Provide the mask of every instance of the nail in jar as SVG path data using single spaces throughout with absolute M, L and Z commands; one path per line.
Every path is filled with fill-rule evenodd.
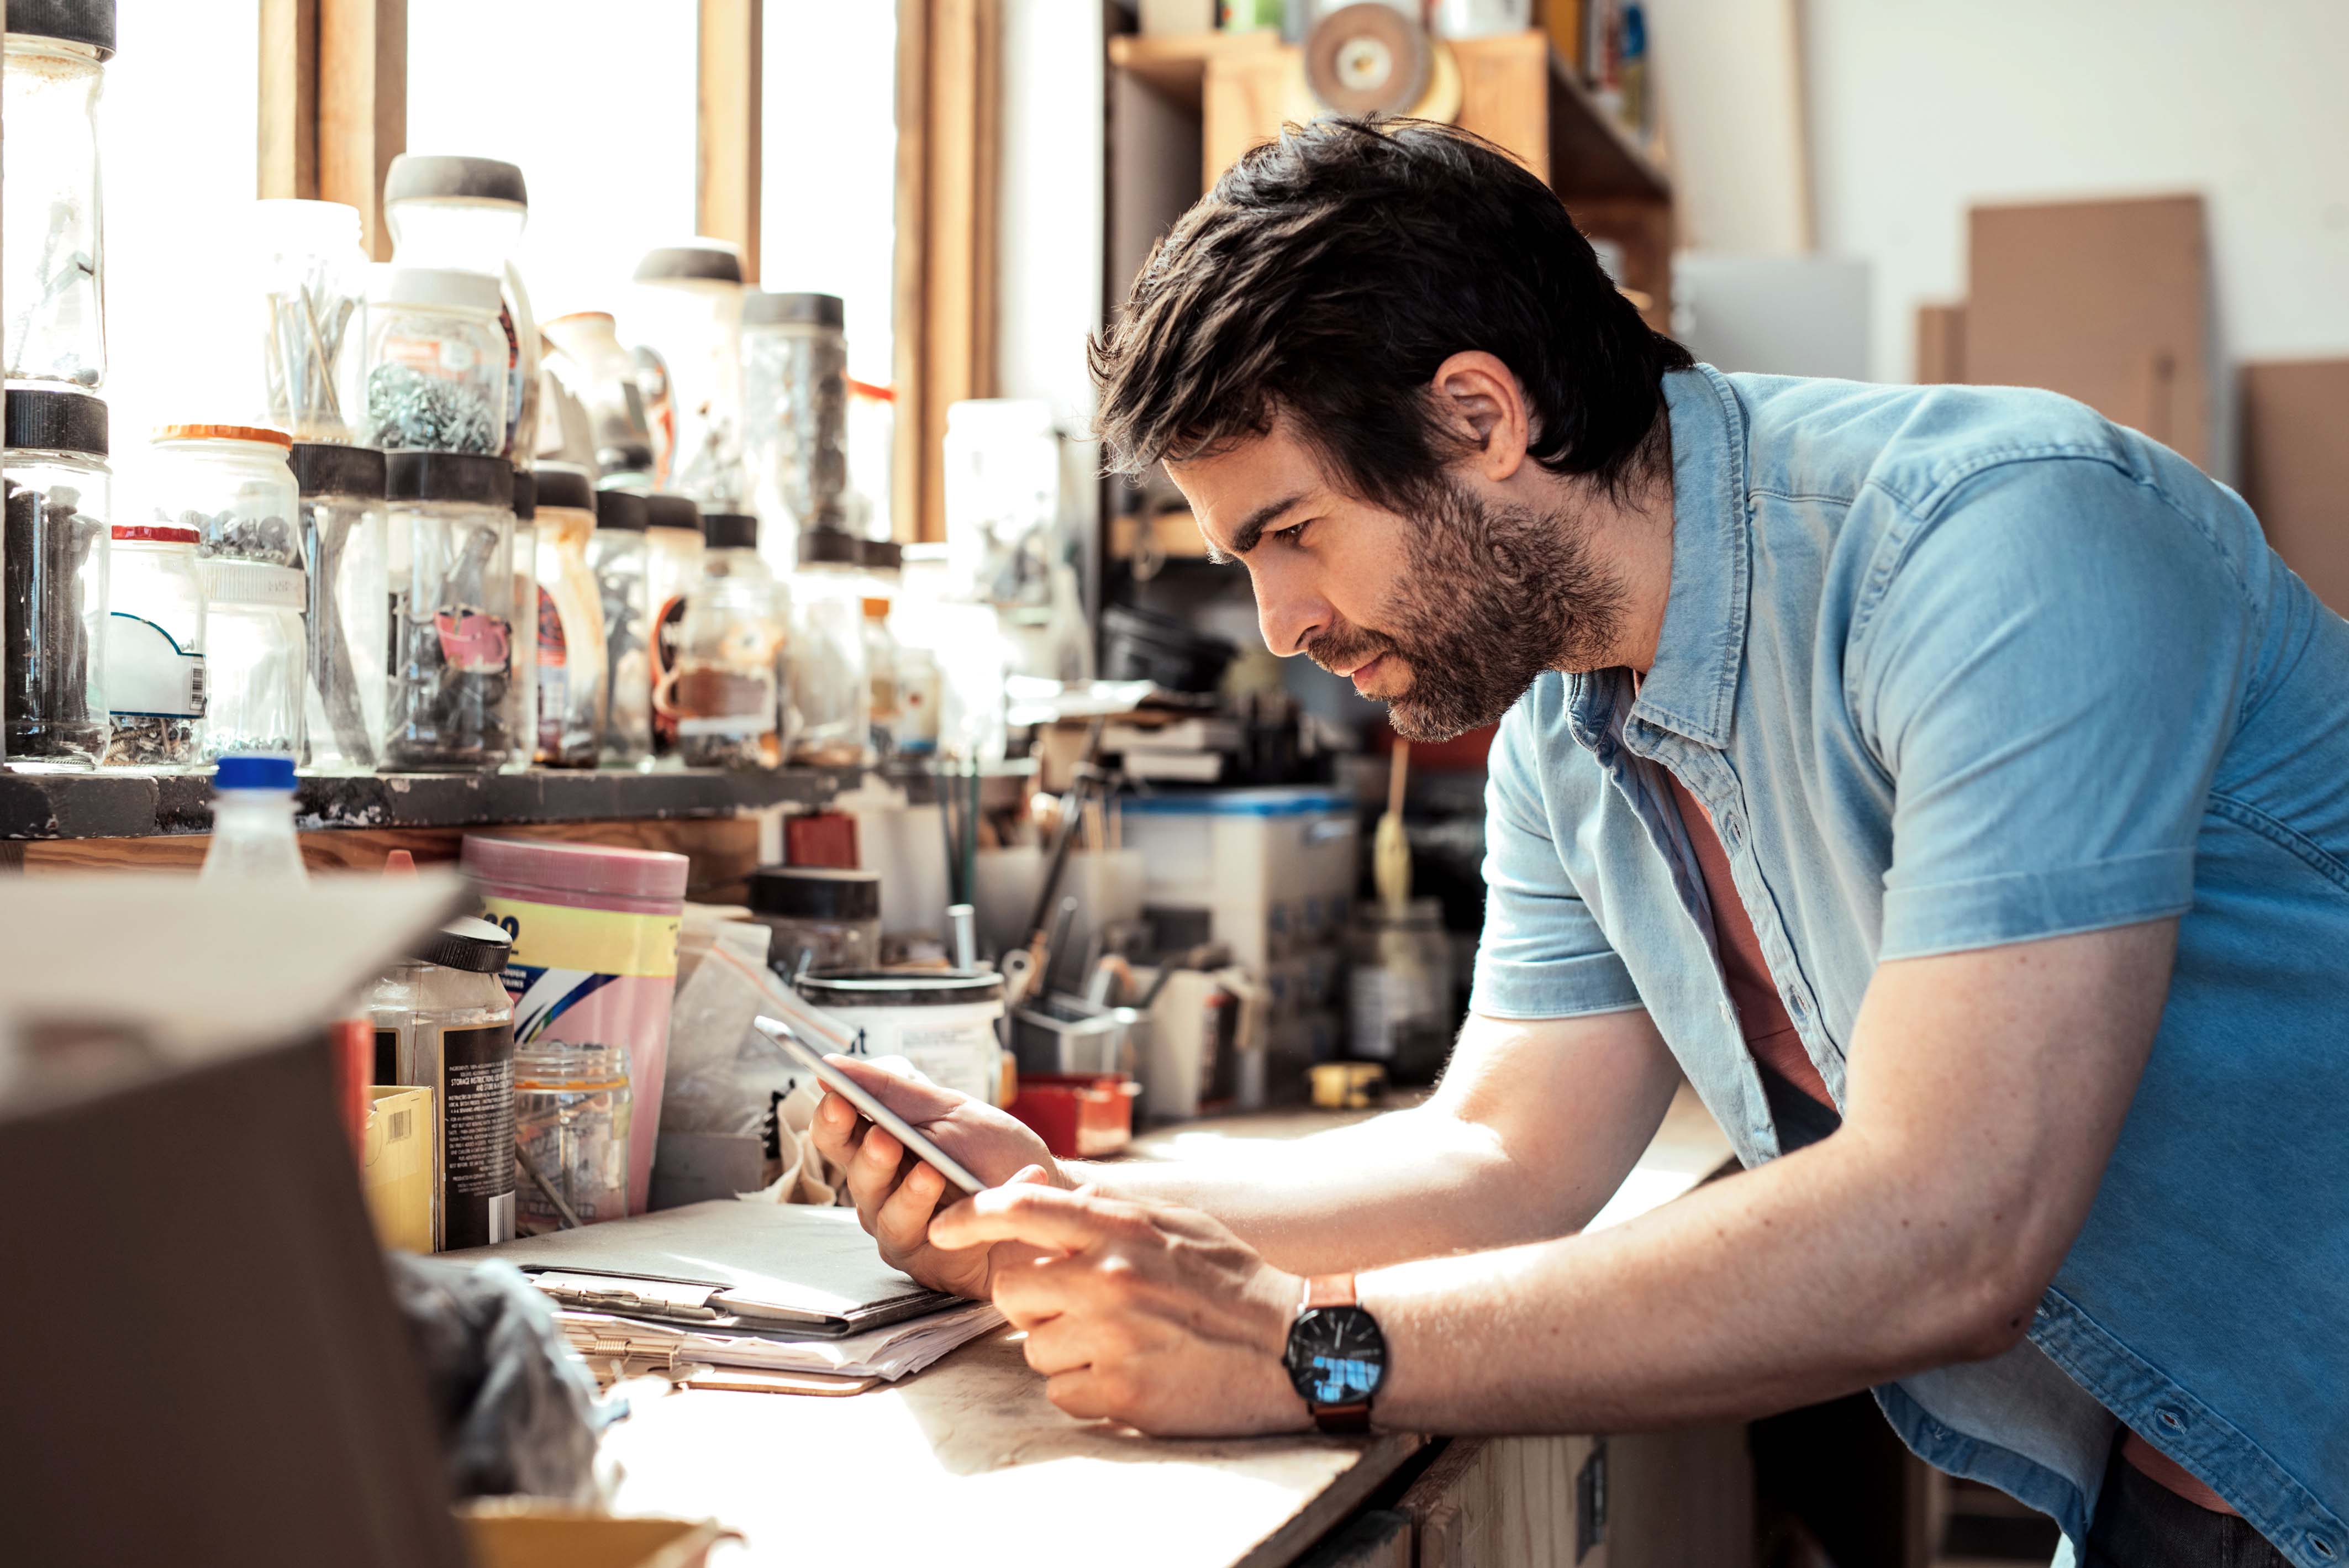
M 256 268 L 261 284 L 262 406 L 270 423 L 290 430 L 301 442 L 350 443 L 362 412 L 360 369 L 366 338 L 365 295 L 369 262 L 361 242 L 361 218 L 357 209 L 340 202 L 267 198 L 254 203 L 253 219 Z
M 522 466 L 534 457 L 538 421 L 538 331 L 526 290 L 510 258 L 528 220 L 527 191 L 522 169 L 511 162 L 481 157 L 401 155 L 395 156 L 384 177 L 383 213 L 395 248 L 393 265 L 400 267 L 454 268 L 492 275 L 502 282 L 499 325 L 506 349 L 503 455 Z
M 628 1157 L 633 1106 L 626 1051 L 618 1045 L 569 1045 L 542 1041 L 516 1047 L 514 1121 L 518 1163 L 523 1165 L 517 1180 L 517 1229 L 522 1235 L 540 1234 L 565 1227 L 567 1220 L 538 1181 L 542 1178 L 581 1225 L 621 1218 L 626 1214 Z
M 0 679 L 5 679 L 5 755 L 10 766 L 27 771 L 80 771 L 94 768 L 107 751 L 109 732 L 102 641 L 108 600 L 110 508 L 107 407 L 99 399 L 80 392 L 12 387 L 5 400 L 5 528 L 0 528 L 5 586 L 0 603 Z
M 388 457 L 388 575 L 392 625 L 382 771 L 494 771 L 506 760 L 512 746 L 507 702 L 513 615 L 512 467 L 501 457 L 439 452 L 398 452 Z
M 300 546 L 308 567 L 306 615 L 308 643 L 305 725 L 312 769 L 371 772 L 378 763 L 384 723 L 390 624 L 385 510 L 386 458 L 374 449 L 326 443 L 295 443 L 289 457 L 299 485 Z

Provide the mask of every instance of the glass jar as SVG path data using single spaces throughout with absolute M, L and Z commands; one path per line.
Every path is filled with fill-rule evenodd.
M 514 1057 L 514 1130 L 520 1175 L 516 1186 L 518 1232 L 529 1235 L 626 1217 L 633 1102 L 626 1051 L 622 1045 L 577 1045 L 543 1040 L 516 1047 Z
M 596 577 L 606 649 L 606 697 L 601 727 L 601 762 L 606 766 L 635 767 L 649 763 L 652 753 L 651 677 L 647 638 L 650 630 L 647 600 L 646 498 L 629 492 L 605 489 L 597 495 L 597 524 L 591 539 L 588 561 Z
M 22 6 L 5 39 L 5 65 L 0 67 L 0 120 L 6 125 L 0 190 L 0 308 L 5 308 L 5 370 L 7 380 L 51 381 L 93 389 L 102 383 L 106 369 L 100 191 L 96 112 L 103 84 L 104 63 L 115 51 L 115 8 L 110 0 L 85 0 L 85 4 Z
M 537 524 L 534 483 L 530 470 L 517 467 L 513 470 L 512 609 L 512 662 L 507 690 L 507 730 L 512 747 L 504 766 L 509 771 L 523 771 L 532 765 L 539 731 L 538 622 L 540 618 L 536 567 Z
M 388 452 L 424 451 L 483 455 L 498 454 L 505 445 L 508 350 L 501 322 L 502 287 L 496 276 L 457 269 L 395 267 L 378 270 L 368 297 L 366 443 Z
M 359 374 L 367 335 L 365 299 L 368 259 L 361 243 L 361 219 L 357 209 L 338 202 L 271 198 L 254 202 L 253 222 L 262 296 L 262 417 L 305 442 L 351 443 L 364 398 Z
M 379 1085 L 428 1086 L 434 1090 L 436 1179 L 432 1205 L 435 1250 L 493 1244 L 514 1237 L 516 1181 L 513 1007 L 501 977 L 511 954 L 511 937 L 501 926 L 470 918 L 451 922 L 380 979 L 364 999 L 375 1030 L 374 1079 Z
M 896 736 L 901 722 L 898 670 L 898 647 L 887 623 L 892 604 L 886 597 L 868 597 L 862 601 L 864 646 L 870 701 L 870 722 L 873 749 L 876 757 L 886 761 L 897 749 Z
M 396 155 L 385 175 L 383 205 L 386 225 L 394 244 L 394 266 L 459 269 L 490 275 L 502 280 L 500 326 L 506 349 L 503 455 L 519 467 L 531 467 L 537 448 L 539 334 L 525 287 L 510 257 L 529 219 L 523 171 L 513 163 L 481 157 L 402 155 Z
M 656 693 L 668 682 L 676 670 L 687 596 L 699 583 L 705 544 L 699 508 L 688 497 L 667 492 L 645 496 L 647 511 L 646 561 L 647 601 L 650 610 L 648 645 L 650 685 Z M 667 756 L 675 749 L 674 713 L 664 713 L 656 701 L 652 720 L 655 755 Z
M 205 762 L 233 754 L 280 756 L 302 763 L 307 664 L 303 613 L 307 593 L 305 574 L 298 568 L 215 557 L 198 564 L 206 600 L 206 698 L 201 748 Z
M 512 468 L 501 457 L 440 452 L 398 452 L 387 457 L 388 583 L 392 621 L 384 747 L 378 771 L 495 771 L 512 749 L 506 701 L 512 625 Z
M 576 375 L 556 372 L 573 384 L 586 406 L 595 463 L 606 485 L 620 483 L 650 486 L 656 468 L 654 438 L 635 358 L 618 341 L 614 317 L 604 312 L 580 312 L 559 317 L 541 325 L 544 337 Z
M 537 591 L 536 651 L 539 689 L 536 762 L 543 767 L 594 767 L 598 756 L 606 692 L 606 652 L 601 596 L 587 552 L 596 527 L 595 492 L 585 469 L 543 462 L 535 472 L 538 530 L 535 560 Z
M 848 483 L 846 352 L 843 302 L 832 295 L 751 293 L 742 306 L 742 356 L 749 462 L 756 481 L 758 504 L 773 527 L 799 529 L 842 525 L 841 503 Z
M 198 575 L 197 532 L 187 528 L 117 524 L 112 528 L 105 660 L 111 729 L 104 765 L 169 770 L 187 769 L 199 763 L 206 697 L 205 630 L 207 600 Z
M 675 439 L 668 462 L 660 468 L 665 484 L 716 510 L 740 511 L 750 501 L 741 452 L 743 272 L 739 249 L 724 241 L 698 238 L 688 244 L 649 250 L 636 267 L 626 317 L 630 337 L 656 351 L 667 368 L 669 398 L 676 413 Z
M 260 427 L 207 424 L 166 424 L 157 430 L 139 477 L 139 489 L 153 524 L 195 529 L 199 534 L 198 556 L 287 566 L 301 565 L 296 535 L 298 487 L 288 461 L 292 439 L 281 431 Z
M 834 528 L 802 531 L 800 540 L 800 569 L 792 582 L 792 628 L 786 731 L 792 736 L 789 760 L 806 765 L 852 768 L 870 762 L 871 695 L 865 662 L 863 608 L 866 579 L 863 572 L 861 541 Z
M 772 931 L 768 951 L 770 967 L 788 982 L 805 970 L 871 970 L 878 967 L 881 924 L 880 877 L 876 872 L 808 867 L 771 867 L 753 870 L 747 881 L 747 898 L 754 918 Z
M 373 448 L 297 442 L 289 454 L 300 492 L 301 552 L 308 565 L 306 613 L 308 645 L 305 709 L 309 766 L 321 771 L 372 771 L 377 764 L 384 722 L 390 625 L 385 514 L 386 458 Z
M 688 765 L 757 768 L 781 761 L 773 747 L 778 708 L 775 680 L 782 633 L 776 618 L 775 584 L 757 550 L 757 518 L 743 514 L 712 513 L 704 519 L 707 544 L 700 581 L 687 597 L 673 676 L 655 695 L 656 711 L 675 723 L 678 758 Z
M 1048 607 L 1052 602 L 1053 569 L 1058 561 L 1061 445 L 1048 403 L 1039 400 L 968 400 L 949 404 L 943 451 L 944 498 L 950 566 L 956 597 L 1006 607 Z
M 0 640 L 5 640 L 5 757 L 20 770 L 79 771 L 94 768 L 107 751 L 109 728 L 102 641 L 109 591 L 110 487 L 106 404 L 88 394 L 44 389 L 10 389 L 5 408 L 5 528 L 0 528 L 0 554 L 5 554 L 5 592 L 0 600 Z

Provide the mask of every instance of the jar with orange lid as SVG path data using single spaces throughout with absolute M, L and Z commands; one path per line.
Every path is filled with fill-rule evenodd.
M 151 525 L 195 530 L 199 558 L 248 561 L 280 567 L 302 566 L 298 543 L 299 488 L 289 462 L 292 440 L 285 432 L 259 427 L 189 423 L 162 425 L 156 430 L 138 482 L 146 520 Z

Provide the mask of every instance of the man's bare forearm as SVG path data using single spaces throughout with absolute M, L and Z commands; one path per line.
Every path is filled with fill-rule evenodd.
M 1474 1017 L 1464 1030 L 1442 1088 L 1426 1105 L 1288 1143 L 1235 1137 L 1219 1139 L 1205 1158 L 1063 1167 L 1070 1178 L 1125 1197 L 1181 1204 L 1213 1214 L 1278 1267 L 1309 1275 L 1506 1246 L 1579 1230 L 1613 1193 L 1660 1124 L 1679 1076 L 1644 1012 L 1527 1023 Z

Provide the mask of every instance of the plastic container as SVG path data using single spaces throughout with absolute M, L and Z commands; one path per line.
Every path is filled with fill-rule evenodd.
M 801 997 L 856 1033 L 859 1054 L 904 1056 L 936 1084 L 988 1104 L 999 1100 L 999 1029 L 1004 1013 L 1001 976 L 988 971 L 805 971 L 792 982 Z
M 750 504 L 750 490 L 742 459 L 742 390 L 741 333 L 745 290 L 740 251 L 726 241 L 698 238 L 687 244 L 658 247 L 647 253 L 636 268 L 626 314 L 630 337 L 655 349 L 668 369 L 670 400 L 676 411 L 675 443 L 662 472 L 664 484 L 714 510 L 741 511 Z
M 467 835 L 461 863 L 481 889 L 486 914 L 514 940 L 505 980 L 516 1004 L 516 1036 L 524 1045 L 556 1043 L 625 1048 L 635 1100 L 629 1142 L 628 1212 L 643 1212 L 649 1189 L 675 986 L 677 944 L 689 867 L 681 855 L 545 842 L 513 841 Z
M 589 546 L 596 528 L 596 493 L 585 469 L 564 464 L 542 463 L 534 473 L 538 529 L 535 566 L 537 584 L 536 656 L 539 692 L 536 761 L 542 766 L 574 768 L 595 766 L 600 750 L 606 691 L 605 633 L 597 576 L 589 564 Z
M 361 219 L 357 209 L 336 202 L 272 199 L 254 202 L 253 224 L 261 296 L 259 316 L 262 379 L 257 412 L 269 423 L 292 431 L 297 441 L 347 444 L 355 441 L 365 394 L 360 375 L 367 338 L 365 297 L 369 262 L 361 242 Z
M 539 333 L 526 290 L 510 258 L 529 219 L 527 191 L 522 169 L 512 163 L 489 158 L 402 154 L 394 158 L 384 177 L 383 210 L 397 266 L 465 270 L 498 276 L 502 286 L 499 325 L 506 348 L 504 439 L 499 452 L 522 468 L 533 465 L 537 446 Z
M 367 994 L 365 1004 L 376 1030 L 376 1076 L 378 1083 L 427 1086 L 434 1089 L 437 1179 L 432 1203 L 435 1250 L 483 1246 L 512 1240 L 516 1233 L 515 1086 L 514 1006 L 500 977 L 510 961 L 509 933 L 493 923 L 471 919 L 450 922 L 386 974 Z
M 5 410 L 5 527 L 0 529 L 0 674 L 5 680 L 5 756 L 11 767 L 34 771 L 80 771 L 95 768 L 107 751 L 109 732 L 103 659 L 111 518 L 106 405 L 96 397 L 58 389 L 10 389 Z
M 302 881 L 307 878 L 295 828 L 295 765 L 288 757 L 221 757 L 214 771 L 212 837 L 200 875 L 206 879 Z
M 1109 606 L 1102 613 L 1103 648 L 1101 677 L 1111 681 L 1145 680 L 1172 691 L 1213 692 L 1218 689 L 1226 670 L 1237 654 L 1237 646 L 1225 639 L 1199 632 L 1175 618 L 1125 606 Z
M 508 344 L 502 323 L 501 281 L 490 274 L 449 268 L 395 267 L 378 270 L 370 287 L 365 442 L 387 452 L 422 451 L 492 456 L 502 453 L 506 441 Z
M 206 600 L 207 693 L 200 749 L 206 762 L 233 754 L 284 756 L 299 764 L 305 758 L 305 709 L 307 682 L 307 650 L 303 617 L 307 593 L 305 574 L 297 568 L 238 560 L 215 559 L 198 563 Z
M 388 771 L 489 771 L 502 765 L 512 746 L 506 702 L 513 614 L 512 468 L 502 458 L 434 452 L 392 453 L 387 463 L 389 589 L 392 618 L 385 742 L 378 768 Z
M 0 119 L 7 128 L 0 182 L 0 307 L 5 307 L 5 373 L 8 381 L 44 381 L 92 389 L 102 384 L 106 369 L 103 305 L 104 260 L 96 109 L 103 87 L 104 64 L 115 51 L 114 0 L 51 0 L 38 6 L 20 5 L 6 35 L 0 88 Z
M 847 435 L 848 389 L 843 304 L 838 296 L 815 293 L 773 294 L 752 292 L 743 298 L 741 332 L 747 457 L 754 480 L 758 505 L 773 527 L 798 530 L 846 525 L 842 502 L 848 487 Z
M 652 718 L 654 754 L 666 757 L 675 750 L 677 735 L 673 713 L 664 713 L 656 695 L 669 684 L 678 667 L 687 597 L 700 582 L 705 542 L 700 510 L 689 497 L 670 492 L 646 495 L 646 581 L 650 617 L 648 641 L 648 677 L 655 699 Z
M 541 1042 L 517 1046 L 514 1058 L 514 1117 L 517 1157 L 517 1231 L 524 1236 L 625 1217 L 633 1102 L 626 1050 L 617 1046 L 570 1045 Z M 542 1178 L 554 1197 L 538 1185 Z M 556 1207 L 557 1196 L 568 1216 Z
M 539 727 L 538 628 L 542 614 L 536 572 L 537 522 L 534 481 L 531 471 L 516 466 L 512 474 L 514 531 L 512 550 L 512 568 L 511 661 L 507 689 L 507 730 L 512 744 L 504 767 L 515 773 L 528 768 L 533 761 Z
M 289 456 L 300 492 L 301 552 L 308 566 L 306 612 L 308 644 L 305 724 L 311 768 L 325 771 L 371 771 L 378 765 L 385 722 L 391 624 L 385 504 L 387 462 L 383 453 L 368 448 L 321 443 L 296 443 Z
M 881 933 L 881 877 L 875 872 L 811 867 L 775 867 L 758 869 L 749 877 L 747 900 L 754 917 L 772 931 L 768 951 L 770 967 L 787 981 L 804 971 L 862 971 L 878 968 Z
M 282 431 L 261 427 L 187 423 L 164 425 L 156 429 L 140 480 L 140 490 L 152 524 L 197 530 L 200 557 L 244 560 L 282 567 L 302 565 L 297 538 L 298 485 L 289 463 L 291 439 Z
M 1235 961 L 1255 969 L 1333 938 L 1347 926 L 1345 914 L 1358 879 L 1360 826 L 1350 797 L 1315 785 L 1166 794 L 1127 798 L 1121 806 L 1126 850 L 1142 852 L 1146 868 L 1145 905 L 1149 909 L 1200 911 L 1208 917 L 1207 939 L 1230 945 Z
M 789 711 L 784 727 L 792 737 L 789 760 L 807 766 L 855 767 L 871 762 L 871 691 L 866 670 L 863 605 L 869 581 L 863 571 L 862 542 L 835 529 L 804 531 L 800 537 L 800 569 L 792 583 L 792 651 L 789 665 Z
M 595 464 L 606 485 L 617 482 L 651 485 L 656 469 L 654 438 L 635 358 L 618 340 L 614 317 L 604 312 L 582 312 L 561 316 L 542 323 L 542 332 L 567 366 L 574 369 L 590 423 Z
M 597 580 L 606 650 L 606 697 L 601 728 L 601 762 L 606 766 L 635 767 L 649 763 L 652 753 L 652 686 L 649 648 L 650 620 L 647 601 L 647 511 L 643 496 L 607 488 L 597 494 L 597 524 L 591 539 L 588 560 Z
M 706 546 L 700 581 L 688 596 L 679 628 L 674 674 L 656 697 L 656 710 L 676 726 L 678 756 L 686 765 L 757 768 L 780 762 L 775 742 L 778 709 L 776 683 L 784 637 L 777 613 L 777 586 L 757 549 L 757 518 L 743 514 L 712 513 L 704 518 Z
M 1141 1092 L 1137 1084 L 1119 1074 L 1032 1075 L 1021 1072 L 1018 1095 L 1009 1107 L 1010 1114 L 1035 1131 L 1056 1158 L 1099 1158 L 1123 1152 L 1132 1140 L 1133 1100 Z
M 869 693 L 869 719 L 872 748 L 876 757 L 886 761 L 897 749 L 897 732 L 902 723 L 899 690 L 899 649 L 887 623 L 892 603 L 886 597 L 868 597 L 862 601 L 863 639 Z
M 117 525 L 112 528 L 109 615 L 106 625 L 106 665 L 110 731 L 105 765 L 181 771 L 197 764 L 206 699 L 205 596 L 198 576 L 194 529 Z

